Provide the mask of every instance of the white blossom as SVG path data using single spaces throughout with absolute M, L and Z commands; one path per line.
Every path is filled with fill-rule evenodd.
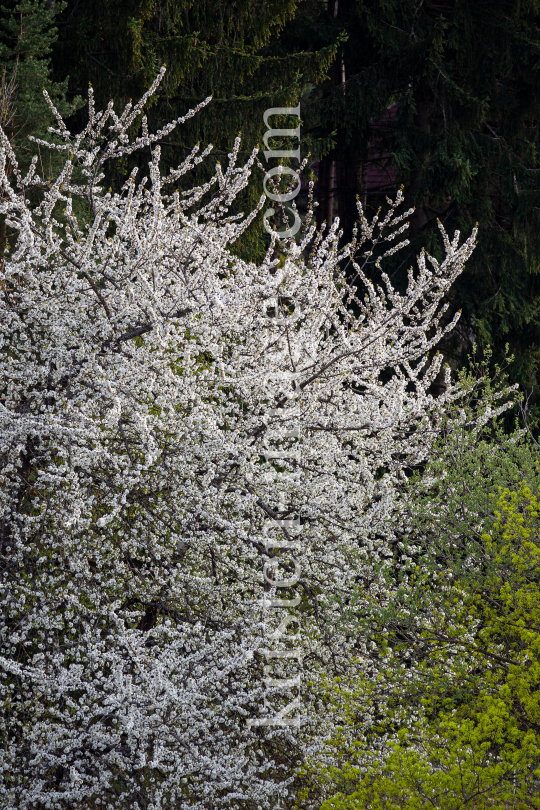
M 182 165 L 162 178 L 158 140 L 202 106 L 152 136 L 140 116 L 161 75 L 140 103 L 117 116 L 112 105 L 97 114 L 90 93 L 88 125 L 78 136 L 69 133 L 57 112 L 51 148 L 65 154 L 65 165 L 54 183 L 38 177 L 36 162 L 24 179 L 5 136 L 0 153 L 1 213 L 16 236 L 2 268 L 0 295 L 0 512 L 2 626 L 0 668 L 4 778 L 0 793 L 4 808 L 104 808 L 271 807 L 286 794 L 288 778 L 279 746 L 302 744 L 284 732 L 249 729 L 246 720 L 259 716 L 263 700 L 262 651 L 280 621 L 277 611 L 263 608 L 265 561 L 285 572 L 291 558 L 264 545 L 288 534 L 276 521 L 300 517 L 295 555 L 302 572 L 298 585 L 276 595 L 302 598 L 304 668 L 362 652 L 362 642 L 337 629 L 340 606 L 358 578 L 366 581 L 366 599 L 385 598 L 376 563 L 388 558 L 387 527 L 405 471 L 425 461 L 449 403 L 462 395 L 447 375 L 447 391 L 436 400 L 428 391 L 442 364 L 433 347 L 455 322 L 441 328 L 442 301 L 473 249 L 476 231 L 462 243 L 443 235 L 445 258 L 441 263 L 422 253 L 402 295 L 383 272 L 377 285 L 367 276 L 367 261 L 376 266 L 407 225 L 400 192 L 383 219 L 368 223 L 360 206 L 360 234 L 341 250 L 337 220 L 324 238 L 308 220 L 301 242 L 288 242 L 281 265 L 269 255 L 260 266 L 240 260 L 229 250 L 264 205 L 245 217 L 228 214 L 231 204 L 246 186 L 257 155 L 237 167 L 239 142 L 208 183 L 180 194 L 176 181 L 210 153 L 194 149 Z M 107 162 L 146 149 L 150 156 L 148 175 L 139 180 L 134 170 L 119 193 L 102 188 Z M 140 135 L 129 136 L 139 119 Z

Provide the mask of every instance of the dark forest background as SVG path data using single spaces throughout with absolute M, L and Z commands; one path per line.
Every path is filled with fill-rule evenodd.
M 27 137 L 45 132 L 51 121 L 41 90 L 45 87 L 75 130 L 85 119 L 84 100 L 90 83 L 101 108 L 113 97 L 117 107 L 143 93 L 164 63 L 168 72 L 150 111 L 150 125 L 155 127 L 181 115 L 210 94 L 214 100 L 200 115 L 172 133 L 162 146 L 165 163 L 178 164 L 196 142 L 213 143 L 215 158 L 225 161 L 239 132 L 244 156 L 263 141 L 263 112 L 271 106 L 302 105 L 301 153 L 310 158 L 306 178 L 316 179 L 319 225 L 339 217 L 345 241 L 352 235 L 358 198 L 372 215 L 402 184 L 408 205 L 414 205 L 409 252 L 385 268 L 398 286 L 406 281 L 406 269 L 423 246 L 436 256 L 440 254 L 439 219 L 450 233 L 459 228 L 466 236 L 477 222 L 479 226 L 478 246 L 467 268 L 449 294 L 449 316 L 461 309 L 461 323 L 444 347 L 445 358 L 456 368 L 466 365 L 474 343 L 479 357 L 492 348 L 491 362 L 506 365 L 510 380 L 527 392 L 531 417 L 540 412 L 540 153 L 540 2 L 511 0 L 183 0 L 68 0 L 22 0 L 3 4 L 0 22 L 0 120 L 9 138 L 27 161 L 37 148 Z M 244 257 L 256 260 L 266 249 L 267 237 L 260 222 L 236 248 Z M 260 197 L 263 174 L 255 174 L 242 205 L 247 209 Z M 116 186 L 129 167 L 126 163 L 107 181 Z M 39 154 L 45 176 L 50 157 Z M 0 239 L 2 251 L 8 238 L 2 225 Z

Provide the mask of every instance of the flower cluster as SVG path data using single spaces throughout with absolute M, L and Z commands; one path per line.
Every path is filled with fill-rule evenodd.
M 158 140 L 177 123 L 151 136 L 142 117 L 139 136 L 131 137 L 149 94 L 117 116 L 112 106 L 97 114 L 90 95 L 88 126 L 77 136 L 70 135 L 59 116 L 49 147 L 66 154 L 65 166 L 52 184 L 37 176 L 35 160 L 25 178 L 5 137 L 0 154 L 1 213 L 14 237 L 2 269 L 0 287 L 0 600 L 3 606 L 0 659 L 2 762 L 1 805 L 6 808 L 170 808 L 275 805 L 288 789 L 282 750 L 291 734 L 248 725 L 262 707 L 262 649 L 274 632 L 277 618 L 265 608 L 264 562 L 290 577 L 290 563 L 276 542 L 289 534 L 282 521 L 295 520 L 300 579 L 288 595 L 300 598 L 307 619 L 303 641 L 306 661 L 346 661 L 352 645 L 360 656 L 363 642 L 332 630 L 338 603 L 360 576 L 371 594 L 377 589 L 376 564 L 390 554 L 387 540 L 373 546 L 373 536 L 385 537 L 404 471 L 426 460 L 449 403 L 461 397 L 448 375 L 445 394 L 435 400 L 429 389 L 442 364 L 432 350 L 454 321 L 442 328 L 443 298 L 473 249 L 475 234 L 462 243 L 443 234 L 445 257 L 440 263 L 422 253 L 402 295 L 377 267 L 406 226 L 399 193 L 385 217 L 368 223 L 360 207 L 360 227 L 351 244 L 340 250 L 337 221 L 324 238 L 308 217 L 301 240 L 289 242 L 279 263 L 270 252 L 259 266 L 240 260 L 228 249 L 258 213 L 230 216 L 230 205 L 246 185 L 257 155 L 237 167 L 238 144 L 207 184 L 179 193 L 175 182 L 210 152 L 194 150 L 179 168 L 162 178 Z M 149 172 L 140 180 L 134 170 L 118 193 L 101 188 L 108 161 L 150 148 Z M 266 707 L 282 698 L 272 690 Z M 286 675 L 287 657 L 275 669 Z

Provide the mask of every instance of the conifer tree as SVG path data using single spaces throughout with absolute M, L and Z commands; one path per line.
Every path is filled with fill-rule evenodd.
M 56 16 L 62 8 L 62 3 L 52 3 L 45 0 L 18 0 L 3 5 L 0 23 L 0 71 L 4 77 L 4 87 L 11 86 L 8 104 L 10 111 L 4 121 L 8 135 L 16 147 L 23 161 L 28 135 L 43 135 L 53 120 L 42 91 L 46 89 L 63 115 L 68 115 L 74 108 L 66 102 L 65 96 L 68 80 L 54 81 L 51 74 L 50 56 L 57 37 Z M 34 148 L 25 151 L 33 154 Z
M 21 167 L 27 167 L 33 151 L 28 149 L 28 135 L 44 135 L 48 127 L 54 120 L 41 92 L 45 87 L 62 114 L 67 115 L 77 107 L 77 98 L 69 105 L 66 100 L 67 78 L 60 82 L 54 81 L 51 75 L 50 60 L 51 50 L 56 38 L 55 16 L 62 7 L 62 3 L 52 3 L 45 0 L 14 0 L 1 7 L 0 30 L 0 123 L 11 143 L 17 150 Z M 52 153 L 46 149 L 46 154 L 40 153 L 41 172 L 44 179 L 50 178 L 54 170 Z M 0 256 L 4 255 L 8 236 L 4 218 L 0 216 Z M 7 169 L 8 175 L 12 169 L 8 163 Z
M 112 98 L 124 103 L 142 93 L 162 65 L 167 65 L 166 78 L 148 113 L 149 125 L 158 128 L 182 114 L 186 107 L 212 96 L 212 103 L 194 120 L 187 124 L 182 138 L 165 139 L 161 145 L 164 164 L 174 166 L 188 154 L 194 142 L 213 143 L 215 153 L 225 162 L 238 134 L 242 134 L 242 154 L 247 157 L 255 145 L 261 145 L 265 129 L 263 114 L 269 107 L 297 105 L 307 80 L 315 82 L 323 77 L 335 51 L 333 43 L 314 51 L 308 43 L 282 45 L 280 34 L 299 4 L 299 0 L 274 0 L 256 5 L 249 0 L 205 0 L 195 3 L 191 0 L 148 0 L 142 3 L 136 0 L 115 4 L 101 0 L 90 0 L 83 4 L 70 0 L 63 14 L 58 45 L 55 51 L 55 71 L 60 76 L 71 74 L 70 86 L 73 92 L 84 93 L 90 81 L 98 103 L 105 104 Z M 260 239 L 265 232 L 261 225 L 239 240 L 247 256 L 264 255 L 266 239 Z M 253 179 L 247 205 L 255 206 L 260 194 L 263 178 L 257 174 Z M 200 183 L 208 179 L 202 165 L 197 172 Z M 114 187 L 123 181 L 121 176 L 110 180 Z
M 451 295 L 453 310 L 464 310 L 458 337 L 445 351 L 460 363 L 474 340 L 494 346 L 494 360 L 500 360 L 507 342 L 516 357 L 511 375 L 525 385 L 535 383 L 540 356 L 540 249 L 538 212 L 540 199 L 538 144 L 540 112 L 540 3 L 534 2 L 460 0 L 332 0 L 327 4 L 314 1 L 302 7 L 316 43 L 341 34 L 348 35 L 335 62 L 340 78 L 326 81 L 303 111 L 311 130 L 333 137 L 326 163 L 335 161 L 335 212 L 339 213 L 345 241 L 349 238 L 356 216 L 355 197 L 359 195 L 376 209 L 383 200 L 366 174 L 378 161 L 380 171 L 389 160 L 394 189 L 403 182 L 408 203 L 417 207 L 411 223 L 411 254 L 416 255 L 423 245 L 433 250 L 438 218 L 449 227 L 465 227 L 479 222 L 480 248 Z M 410 256 L 397 262 L 392 272 L 395 279 L 407 268 Z M 329 196 L 322 170 L 321 202 Z M 387 107 L 396 104 L 394 118 L 386 116 Z M 295 25 L 305 26 L 299 13 Z

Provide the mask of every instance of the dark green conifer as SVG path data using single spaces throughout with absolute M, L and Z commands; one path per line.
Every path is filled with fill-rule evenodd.
M 417 254 L 423 245 L 437 252 L 437 219 L 441 220 L 449 232 L 458 227 L 468 234 L 476 221 L 480 229 L 477 251 L 452 291 L 451 308 L 464 310 L 459 333 L 445 351 L 461 364 L 473 341 L 494 346 L 494 360 L 501 360 L 506 342 L 516 357 L 511 375 L 525 386 L 536 383 L 540 360 L 540 159 L 539 155 L 540 89 L 540 4 L 535 0 L 525 3 L 514 0 L 333 0 L 327 3 L 312 1 L 304 6 L 309 12 L 312 29 L 322 42 L 332 33 L 348 36 L 335 63 L 344 81 L 333 79 L 322 85 L 305 112 L 306 122 L 320 137 L 332 135 L 333 146 L 322 165 L 321 200 L 330 194 L 324 170 L 330 161 L 335 161 L 334 213 L 339 212 L 347 239 L 354 223 L 356 194 L 375 208 L 385 201 L 368 179 L 378 152 L 380 168 L 389 160 L 390 187 L 404 183 L 408 202 L 417 208 L 411 223 L 412 238 L 411 254 Z M 402 276 L 410 261 L 395 266 L 395 280 Z M 394 118 L 385 117 L 388 106 L 396 104 Z
M 151 83 L 162 65 L 166 65 L 167 73 L 149 115 L 149 126 L 156 127 L 177 117 L 211 94 L 213 102 L 162 144 L 163 161 L 176 166 L 197 142 L 214 144 L 213 155 L 225 163 L 237 135 L 242 133 L 242 154 L 246 158 L 254 146 L 261 145 L 264 132 L 263 114 L 268 107 L 296 105 L 307 81 L 315 82 L 322 78 L 335 53 L 333 43 L 317 51 L 294 42 L 284 48 L 280 35 L 299 4 L 299 0 L 270 0 L 262 4 L 248 0 L 171 0 L 126 0 L 120 4 L 105 0 L 69 1 L 62 16 L 59 42 L 55 52 L 55 69 L 58 75 L 71 74 L 70 87 L 73 93 L 84 93 L 88 82 L 92 82 L 98 105 L 104 105 L 112 97 L 117 105 L 139 96 Z M 264 232 L 261 226 L 245 236 L 241 249 L 246 257 L 253 258 L 264 248 Z M 262 192 L 262 175 L 257 175 L 242 202 L 246 209 L 255 204 Z M 205 168 L 204 164 L 198 168 L 200 181 L 204 179 Z
M 3 123 L 7 135 L 18 149 L 19 155 L 34 154 L 36 148 L 27 143 L 28 135 L 43 135 L 54 120 L 43 96 L 44 88 L 59 108 L 62 115 L 69 115 L 76 105 L 67 103 L 65 96 L 68 80 L 58 81 L 53 80 L 50 62 L 52 48 L 57 37 L 56 16 L 64 5 L 46 0 L 18 0 L 2 4 L 0 19 L 0 74 L 3 78 Z
M 28 135 L 43 136 L 54 120 L 42 93 L 45 88 L 63 116 L 75 110 L 79 102 L 75 97 L 70 104 L 66 101 L 67 77 L 62 81 L 53 81 L 50 62 L 52 48 L 57 36 L 55 21 L 56 15 L 62 8 L 62 4 L 44 0 L 13 0 L 1 6 L 0 23 L 0 125 L 17 152 L 19 162 L 23 171 L 37 151 L 36 145 L 28 142 Z M 39 172 L 45 180 L 54 174 L 50 154 L 41 152 Z M 3 216 L 0 220 L 0 256 L 3 256 L 9 240 Z M 7 170 L 9 174 L 12 168 L 8 165 Z

